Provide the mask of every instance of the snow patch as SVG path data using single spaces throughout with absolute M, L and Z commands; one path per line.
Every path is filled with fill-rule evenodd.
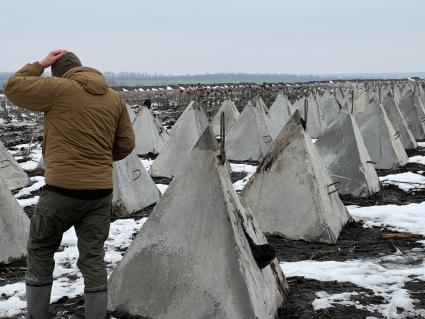
M 255 172 L 257 167 L 258 166 L 253 165 L 243 164 L 235 164 L 231 163 L 230 165 L 233 172 L 245 172 L 248 174 L 247 175 L 244 179 L 236 181 L 233 185 L 236 191 L 242 191 L 249 180 Z
M 414 279 L 425 280 L 425 262 L 423 256 L 407 255 L 400 256 L 392 255 L 377 259 L 365 260 L 351 260 L 343 262 L 331 261 L 314 261 L 286 262 L 281 264 L 282 269 L 287 277 L 291 277 L 298 276 L 321 281 L 327 281 L 350 282 L 360 287 L 371 290 L 377 296 L 381 296 L 386 301 L 382 304 L 373 304 L 361 305 L 349 299 L 357 293 L 352 292 L 342 293 L 331 295 L 325 292 L 320 292 L 316 294 L 316 299 L 313 303 L 314 309 L 328 308 L 334 304 L 353 305 L 357 308 L 361 308 L 366 309 L 372 312 L 376 311 L 388 318 L 400 318 L 418 315 L 425 315 L 425 311 L 415 309 L 414 303 L 417 302 L 404 287 L 405 283 Z
M 425 176 L 411 172 L 403 172 L 405 173 L 393 174 L 387 175 L 382 177 L 378 177 L 383 184 L 392 184 L 397 186 L 404 191 L 408 191 L 412 189 L 419 188 L 425 188 Z
M 425 236 L 425 220 L 424 216 L 425 208 L 425 202 L 420 203 L 413 203 L 406 205 L 386 205 L 366 207 L 348 206 L 347 208 L 352 217 L 357 220 L 361 220 L 368 226 L 375 226 L 379 227 L 384 226 L 390 226 L 390 228 L 399 231 L 407 231 Z
M 29 206 L 35 205 L 37 204 L 39 200 L 39 196 L 34 196 L 36 197 L 33 197 L 25 199 L 17 199 L 18 203 L 20 204 L 22 208 Z
M 330 295 L 324 291 L 320 291 L 315 293 L 315 295 L 317 298 L 313 301 L 312 305 L 315 311 L 316 310 L 325 309 L 327 308 L 334 307 L 333 304 L 337 304 L 336 303 L 349 306 L 350 305 L 356 306 L 355 302 L 354 302 L 350 300 L 352 296 L 356 296 L 360 294 L 356 292 L 345 292 L 343 293 Z
M 141 159 L 141 161 L 146 170 L 149 171 L 149 170 L 152 165 L 154 161 L 155 160 L 149 160 Z
M 15 194 L 15 198 L 18 198 L 26 195 L 30 195 L 31 193 L 36 191 L 38 190 L 45 185 L 45 180 L 43 176 L 33 176 L 35 177 L 30 177 L 30 180 L 35 183 L 30 186 L 23 188 L 17 193 Z
M 40 160 L 42 157 L 42 151 L 40 143 L 36 145 L 32 144 L 33 145 L 27 144 L 19 144 L 21 145 L 16 145 L 15 148 L 19 150 L 15 151 L 10 151 L 10 153 L 15 154 L 21 154 L 20 148 L 27 149 L 31 147 L 30 155 L 29 153 L 28 157 L 30 158 L 28 161 L 19 163 L 19 164 L 23 169 L 27 171 L 36 169 Z M 14 156 L 16 160 L 22 156 Z
M 160 191 L 162 195 L 163 194 L 164 194 L 167 189 L 169 185 L 161 184 L 156 184 L 156 185 Z
M 409 158 L 409 162 L 417 163 L 425 165 L 425 156 L 414 156 Z

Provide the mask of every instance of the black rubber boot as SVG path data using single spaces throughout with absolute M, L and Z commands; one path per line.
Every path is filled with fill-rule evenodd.
M 84 296 L 85 302 L 85 319 L 106 319 L 107 303 L 107 291 L 101 291 L 99 292 L 85 292 Z
M 269 244 L 265 244 L 259 245 L 253 244 L 255 245 L 250 245 L 255 260 L 259 268 L 262 269 L 269 265 L 275 258 L 276 257 L 276 253 L 274 247 Z
M 262 269 L 269 265 L 274 260 L 276 256 L 276 252 L 274 248 L 274 247 L 269 244 L 264 244 L 258 245 L 254 243 L 252 239 L 247 233 L 244 228 L 244 234 L 247 239 L 251 249 L 251 251 L 256 262 L 259 268 Z
M 27 307 L 29 318 L 34 319 L 49 319 L 49 314 L 50 296 L 51 294 L 52 284 L 41 286 L 32 286 L 27 284 L 26 289 Z

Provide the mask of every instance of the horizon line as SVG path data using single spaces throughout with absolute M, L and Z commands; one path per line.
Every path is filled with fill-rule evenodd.
M 401 74 L 425 74 L 425 70 L 423 71 L 398 71 L 376 72 L 348 72 L 326 73 L 290 73 L 268 72 L 215 72 L 193 73 L 163 73 L 139 71 L 112 71 L 107 70 L 103 71 L 100 71 L 104 74 L 108 73 L 117 75 L 120 74 L 136 74 L 152 76 L 176 77 L 183 76 L 203 76 L 207 75 L 211 76 L 218 75 L 262 75 L 285 76 L 289 75 L 294 76 L 332 76 L 363 75 L 361 76 L 370 75 L 378 75 Z M 4 71 L 0 70 L 0 73 L 14 73 L 17 71 Z M 49 67 L 45 69 L 45 73 L 50 73 Z

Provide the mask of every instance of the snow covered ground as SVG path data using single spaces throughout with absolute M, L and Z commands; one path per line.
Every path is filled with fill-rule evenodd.
M 325 291 L 317 291 L 312 306 L 316 309 L 328 308 L 337 305 L 352 305 L 359 309 L 365 309 L 378 312 L 387 318 L 402 318 L 414 316 L 425 316 L 425 311 L 415 309 L 416 299 L 404 287 L 405 283 L 417 279 L 425 281 L 425 241 L 422 242 L 424 249 L 418 248 L 407 251 L 399 251 L 393 255 L 376 257 L 378 258 L 341 261 L 317 261 L 307 260 L 295 262 L 282 262 L 281 267 L 288 278 L 296 276 L 325 281 L 350 282 L 360 287 L 371 290 L 374 295 L 382 297 L 386 301 L 382 304 L 363 304 L 352 299 L 361 293 L 351 291 L 335 294 L 331 294 Z M 392 205 L 366 207 L 348 206 L 349 211 L 354 219 L 363 221 L 366 227 L 386 227 L 393 230 L 410 232 L 425 235 L 425 202 L 400 206 Z M 76 266 L 78 256 L 77 239 L 73 228 L 64 234 L 60 252 L 55 254 L 56 267 L 54 274 L 54 283 L 51 301 L 56 301 L 65 295 L 72 298 L 83 293 L 83 279 Z M 109 237 L 106 243 L 106 260 L 109 274 L 122 258 L 122 251 L 131 244 L 133 238 L 146 220 L 123 219 L 112 222 Z M 23 280 L 15 283 L 0 287 L 0 316 L 14 316 L 23 312 L 25 305 L 25 286 Z M 409 172 L 381 177 L 381 182 L 394 184 L 406 191 L 412 188 L 424 187 L 425 179 L 422 175 Z M 44 178 L 39 176 L 31 177 L 32 184 L 15 194 L 22 206 L 34 205 L 38 200 L 38 196 L 28 197 L 35 191 L 44 185 Z M 242 164 L 230 164 L 233 172 L 247 172 L 247 177 L 234 183 L 235 190 L 241 191 L 255 171 L 257 166 Z M 31 160 L 20 164 L 25 170 L 35 169 L 42 153 L 39 147 L 31 153 Z M 410 158 L 411 162 L 425 163 L 425 157 L 417 156 Z M 154 161 L 142 160 L 143 165 L 148 170 Z M 168 185 L 157 184 L 163 194 Z
M 255 173 L 257 166 L 253 165 L 243 164 L 232 164 L 234 163 L 230 164 L 230 165 L 233 172 L 243 172 L 247 173 L 247 176 L 241 180 L 235 182 L 233 185 L 234 186 L 236 191 L 238 192 L 243 190 L 245 186 L 248 182 L 252 175 Z
M 320 291 L 316 293 L 316 298 L 313 303 L 313 308 L 318 309 L 332 307 L 337 303 L 354 306 L 358 309 L 366 309 L 372 312 L 377 311 L 387 318 L 399 318 L 417 316 L 425 316 L 425 310 L 415 310 L 414 303 L 418 301 L 409 294 L 407 290 L 403 288 L 405 283 L 414 279 L 425 280 L 425 265 L 422 251 L 421 256 L 407 254 L 386 256 L 381 258 L 366 260 L 351 260 L 343 262 L 331 261 L 313 261 L 309 260 L 297 262 L 282 263 L 281 266 L 284 272 L 287 277 L 300 276 L 321 281 L 329 281 L 350 282 L 360 287 L 372 290 L 373 293 L 384 298 L 385 303 L 380 305 L 370 304 L 363 305 L 358 302 L 351 301 L 351 297 L 360 293 L 347 291 L 346 293 L 330 295 L 324 291 Z M 402 309 L 402 312 L 397 309 Z
M 382 227 L 386 226 L 390 229 L 398 231 L 407 231 L 425 236 L 425 202 L 420 203 L 413 203 L 406 205 L 387 205 L 364 207 L 347 206 L 351 216 L 357 220 L 362 220 L 366 225 L 371 227 L 373 226 Z
M 410 172 L 403 172 L 405 173 L 393 174 L 387 175 L 379 178 L 382 184 L 392 184 L 397 186 L 401 189 L 407 192 L 408 191 L 414 189 L 421 188 L 425 188 L 425 176 L 416 173 Z

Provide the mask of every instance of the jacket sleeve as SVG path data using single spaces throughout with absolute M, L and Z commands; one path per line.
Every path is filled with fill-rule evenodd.
M 131 121 L 130 120 L 127 108 L 123 102 L 122 103 L 123 105 L 121 115 L 119 119 L 118 125 L 115 136 L 115 139 L 113 147 L 113 160 L 116 161 L 123 159 L 130 154 L 135 147 L 135 137 Z
M 37 62 L 26 65 L 9 78 L 4 88 L 4 93 L 9 100 L 16 105 L 31 111 L 46 112 L 50 110 L 54 102 L 55 96 L 57 93 L 57 79 L 51 77 L 45 78 L 40 76 L 44 72 L 44 68 Z

